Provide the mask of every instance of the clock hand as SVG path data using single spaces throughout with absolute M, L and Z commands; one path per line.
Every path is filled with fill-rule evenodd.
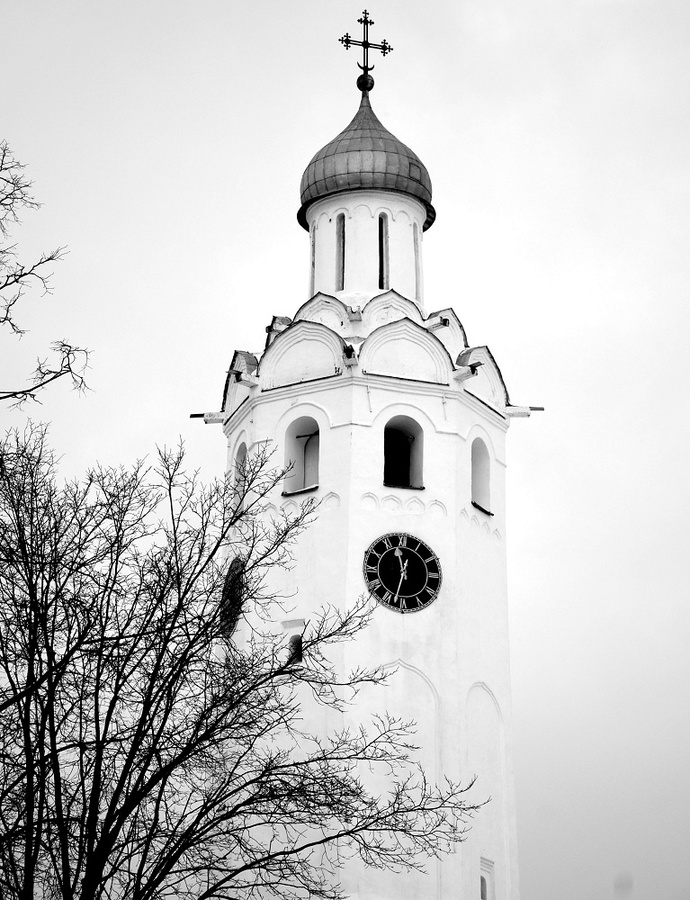
M 405 567 L 403 567 L 402 556 L 403 555 L 401 549 L 398 547 L 394 549 L 394 554 L 398 559 L 401 571 L 403 573 L 407 565 L 407 560 L 405 563 Z
M 406 578 L 406 572 L 408 564 L 408 560 L 406 560 L 403 566 L 401 561 L 401 574 L 400 579 L 395 595 L 394 599 L 397 600 L 403 582 Z

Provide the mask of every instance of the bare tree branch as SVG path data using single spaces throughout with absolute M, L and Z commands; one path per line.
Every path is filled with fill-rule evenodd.
M 5 327 L 13 335 L 20 336 L 26 332 L 15 317 L 17 305 L 31 287 L 38 286 L 43 295 L 51 294 L 52 265 L 66 256 L 66 248 L 62 247 L 41 254 L 40 258 L 27 264 L 17 261 L 17 244 L 7 243 L 12 225 L 20 224 L 22 212 L 38 209 L 40 205 L 31 193 L 32 183 L 24 175 L 24 167 L 13 156 L 5 140 L 0 145 L 0 264 L 0 327 Z M 62 340 L 52 343 L 53 361 L 39 360 L 26 386 L 9 389 L 0 389 L 0 401 L 11 401 L 14 406 L 20 405 L 29 399 L 38 400 L 37 394 L 57 379 L 67 376 L 75 389 L 83 391 L 85 387 L 84 374 L 87 366 L 89 351 Z
M 274 567 L 291 565 L 290 544 L 314 517 L 314 503 L 306 501 L 296 513 L 276 515 L 271 503 L 279 493 L 285 472 L 273 469 L 264 445 L 248 458 L 241 478 L 200 486 L 196 475 L 185 472 L 183 450 L 161 450 L 156 468 L 95 469 L 82 481 L 59 486 L 54 461 L 41 428 L 0 442 L 0 895 L 5 899 L 153 900 L 173 894 L 187 900 L 252 897 L 341 899 L 337 870 L 349 856 L 372 868 L 414 869 L 462 841 L 475 806 L 465 798 L 468 787 L 453 783 L 430 784 L 416 761 L 413 726 L 383 713 L 367 725 L 358 723 L 317 734 L 305 728 L 309 709 L 348 709 L 348 698 L 365 685 L 380 685 L 387 676 L 381 668 L 338 671 L 332 661 L 334 644 L 355 640 L 371 614 L 370 601 L 361 598 L 348 611 L 327 607 L 304 627 L 302 660 L 297 663 L 274 626 L 286 599 L 272 595 L 268 577 Z M 243 576 L 236 631 L 229 633 L 223 595 L 226 572 L 231 559 L 242 560 Z

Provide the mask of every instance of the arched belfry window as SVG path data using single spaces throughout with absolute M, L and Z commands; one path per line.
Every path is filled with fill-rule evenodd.
M 317 488 L 319 483 L 319 465 L 320 435 L 318 423 L 312 417 L 303 416 L 292 422 L 286 433 L 285 454 L 285 465 L 290 468 L 285 477 L 283 493 L 288 494 Z
M 384 428 L 384 484 L 388 486 L 423 489 L 423 432 L 421 426 L 410 417 L 401 415 L 390 419 Z
M 238 510 L 242 508 L 247 490 L 247 450 L 246 443 L 242 441 L 236 451 L 234 461 L 234 466 L 231 475 Z
M 235 481 L 237 484 L 244 482 L 246 475 L 246 470 L 247 450 L 246 443 L 242 442 L 236 451 L 234 464 L 235 468 Z
M 384 212 L 378 215 L 378 285 L 379 289 L 386 290 L 390 287 L 389 261 L 389 232 L 388 217 Z
M 490 511 L 490 462 L 489 455 L 485 442 L 480 438 L 475 438 L 471 446 L 472 505 L 489 515 L 493 515 Z
M 344 213 L 339 213 L 336 218 L 336 248 L 335 291 L 344 291 L 345 267 L 345 253 L 346 249 L 345 242 L 345 217 Z
M 230 637 L 234 631 L 241 613 L 246 591 L 245 564 L 241 557 L 236 557 L 230 563 L 225 578 L 222 593 L 219 613 L 221 630 L 224 636 Z

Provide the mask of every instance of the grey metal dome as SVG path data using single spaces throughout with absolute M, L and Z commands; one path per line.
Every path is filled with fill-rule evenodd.
M 417 155 L 384 127 L 373 112 L 366 89 L 362 94 L 359 110 L 349 125 L 314 156 L 304 172 L 301 182 L 301 207 L 297 216 L 299 223 L 308 230 L 306 211 L 313 202 L 324 197 L 346 191 L 379 189 L 399 192 L 413 196 L 425 205 L 427 215 L 423 228 L 428 229 L 434 221 L 436 214 L 431 202 L 432 188 L 428 171 Z

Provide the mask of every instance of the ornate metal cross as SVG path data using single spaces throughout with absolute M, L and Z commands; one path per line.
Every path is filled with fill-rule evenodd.
M 359 46 L 363 48 L 363 63 L 358 65 L 362 71 L 365 78 L 374 67 L 369 65 L 369 57 L 368 53 L 369 49 L 380 50 L 383 56 L 392 51 L 393 49 L 385 39 L 379 44 L 368 41 L 369 26 L 375 24 L 369 17 L 368 11 L 364 10 L 361 18 L 357 22 L 363 26 L 363 37 L 362 41 L 353 39 L 348 32 L 338 40 L 349 50 L 351 46 Z

